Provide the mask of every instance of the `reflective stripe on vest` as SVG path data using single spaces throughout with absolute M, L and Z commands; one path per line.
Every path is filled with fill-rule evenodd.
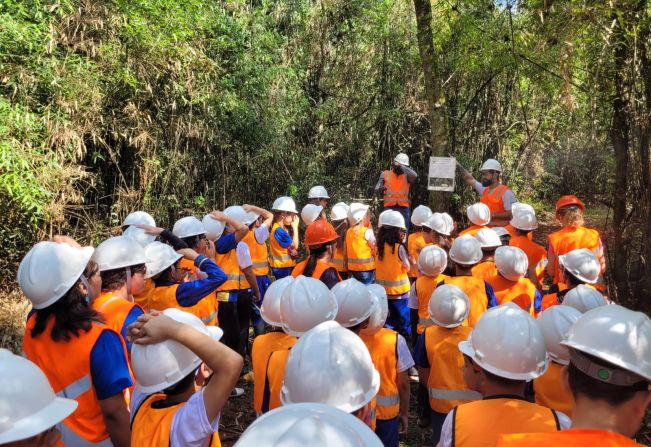
M 227 280 L 240 281 L 244 281 L 246 280 L 246 276 L 243 274 L 227 274 Z
M 343 266 L 344 264 L 343 259 L 332 259 L 328 262 L 330 262 L 330 264 L 337 266 Z
M 218 310 L 216 309 L 213 313 L 207 316 L 199 318 L 204 322 L 204 324 L 208 325 L 213 319 L 217 318 L 218 314 Z
M 384 185 L 386 188 L 384 195 L 384 207 L 397 205 L 402 206 L 409 206 L 410 202 L 409 197 L 409 185 L 406 174 L 402 174 L 401 176 L 396 175 L 393 171 L 384 171 Z M 397 184 L 399 180 L 402 180 L 400 185 Z
M 264 261 L 265 262 L 254 262 L 252 263 L 252 267 L 255 269 L 259 268 L 263 268 L 268 267 L 268 262 Z
M 58 423 L 57 427 L 60 431 L 62 436 L 62 440 L 63 444 L 67 447 L 113 447 L 110 437 L 98 442 L 94 443 L 85 439 L 81 437 L 66 425 L 62 423 Z
M 423 318 L 419 318 L 418 323 L 420 325 L 429 327 L 434 325 L 434 322 L 430 319 Z
M 409 280 L 408 278 L 404 278 L 396 281 L 382 280 L 376 279 L 376 283 L 386 287 L 397 287 L 410 284 Z
M 348 261 L 349 264 L 364 264 L 371 263 L 375 261 L 375 259 L 374 257 L 370 257 L 368 258 L 363 258 L 359 259 L 349 258 Z M 342 263 L 343 265 L 343 261 L 342 259 Z
M 430 398 L 436 399 L 447 400 L 478 400 L 482 398 L 482 396 L 479 392 L 470 390 L 460 390 L 438 389 L 429 388 L 428 390 Z
M 86 375 L 81 378 L 66 387 L 60 391 L 55 394 L 59 397 L 66 398 L 75 400 L 82 394 L 90 390 L 91 386 L 91 381 L 88 375 Z
M 346 232 L 345 240 L 348 263 L 348 269 L 351 271 L 370 271 L 376 269 L 376 263 L 372 248 L 365 236 L 368 228 L 360 224 L 349 228 Z
M 376 402 L 377 406 L 387 407 L 388 406 L 396 405 L 400 403 L 400 398 L 399 394 L 394 394 L 396 395 L 383 396 L 377 395 L 376 398 Z
M 292 260 L 291 256 L 289 255 L 270 255 L 270 259 L 274 260 L 275 261 L 287 261 Z

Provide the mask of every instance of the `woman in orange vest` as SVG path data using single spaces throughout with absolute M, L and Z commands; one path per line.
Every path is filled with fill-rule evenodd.
M 132 425 L 131 442 L 132 446 L 149 447 L 167 446 L 171 447 L 194 446 L 217 447 L 221 445 L 218 432 L 220 415 L 241 372 L 243 360 L 237 353 L 218 341 L 223 332 L 217 327 L 207 327 L 195 316 L 176 309 L 168 309 L 163 312 L 144 315 L 129 328 L 130 336 L 134 340 L 133 363 L 137 381 L 136 390 L 131 401 L 131 417 Z
M 605 261 L 602 242 L 598 231 L 585 227 L 584 222 L 583 213 L 585 209 L 585 204 L 577 197 L 573 195 L 563 196 L 556 202 L 556 216 L 562 225 L 562 229 L 549 235 L 548 238 L 549 243 L 547 253 L 548 258 L 547 271 L 549 275 L 553 280 L 553 284 L 560 284 L 560 273 L 558 263 L 558 257 L 576 249 L 583 248 L 587 249 L 594 253 L 597 257 L 601 266 L 601 278 L 605 267 Z
M 339 202 L 333 206 L 330 215 L 331 220 L 336 232 L 339 236 L 335 243 L 335 251 L 331 260 L 330 264 L 338 271 L 339 275 L 342 279 L 347 279 L 349 275 L 348 270 L 346 251 L 346 233 L 349 227 L 348 220 L 348 214 L 349 206 L 343 202 Z
M 374 195 L 383 195 L 384 205 L 385 210 L 389 209 L 397 211 L 403 216 L 405 222 L 410 222 L 410 202 L 409 198 L 410 186 L 416 182 L 418 174 L 410 168 L 408 155 L 400 152 L 394 159 L 390 170 L 386 170 L 381 173 L 374 189 Z
M 323 219 L 318 219 L 308 226 L 305 233 L 304 244 L 309 248 L 309 255 L 307 259 L 297 264 L 293 270 L 291 275 L 295 278 L 302 275 L 321 280 L 330 289 L 341 280 L 336 269 L 329 264 L 334 250 L 334 243 L 339 237 L 332 225 Z
M 418 257 L 420 252 L 428 243 L 426 242 L 423 230 L 423 226 L 432 214 L 430 208 L 420 205 L 415 208 L 411 217 L 412 231 L 408 236 L 407 242 L 407 246 L 411 268 L 409 272 L 409 277 L 411 282 L 415 281 L 420 276 L 417 267 Z
M 103 316 L 89 305 L 89 301 L 101 293 L 101 277 L 96 263 L 90 260 L 93 251 L 91 247 L 82 248 L 74 240 L 64 237 L 54 239 L 62 242 L 40 242 L 32 248 L 21 262 L 17 276 L 20 287 L 32 304 L 23 339 L 22 349 L 28 359 L 35 363 L 45 374 L 55 393 L 75 400 L 78 405 L 77 410 L 59 425 L 65 445 L 129 447 L 130 443 L 129 415 L 125 403 L 123 392 L 133 385 L 125 346 L 120 335 L 105 325 Z
M 361 203 L 351 203 L 348 215 L 350 226 L 346 233 L 346 259 L 350 275 L 359 281 L 366 285 L 375 283 L 376 263 L 375 259 L 376 243 L 376 239 L 371 226 L 369 211 L 369 206 Z
M 404 243 L 406 234 L 405 222 L 401 214 L 393 210 L 386 210 L 381 213 L 378 220 L 379 229 L 377 238 L 378 250 L 378 256 L 376 272 L 376 282 L 384 287 L 387 293 L 389 306 L 389 314 L 387 320 L 387 327 L 395 330 L 407 339 L 411 338 L 410 310 L 408 304 L 408 293 L 410 289 L 408 274 L 410 267 L 408 253 Z
M 275 279 L 280 279 L 290 275 L 293 268 L 296 264 L 296 259 L 298 255 L 299 239 L 298 227 L 300 222 L 294 200 L 290 197 L 282 197 L 275 199 L 272 209 L 274 215 L 270 238 L 270 253 L 269 262 Z
M 526 254 L 520 249 L 516 247 L 504 246 L 497 249 L 495 254 L 497 273 L 493 276 L 485 280 L 492 286 L 499 305 L 509 302 L 513 302 L 526 311 L 532 314 L 537 314 L 540 312 L 542 296 L 530 279 L 525 276 L 528 269 L 528 264 Z

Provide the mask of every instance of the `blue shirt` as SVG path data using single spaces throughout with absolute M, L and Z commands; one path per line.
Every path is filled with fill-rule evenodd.
M 273 233 L 273 235 L 276 240 L 282 248 L 286 248 L 290 247 L 293 242 L 292 236 L 281 226 L 278 226 Z
M 237 248 L 237 244 L 238 242 L 235 237 L 235 233 L 230 233 L 224 234 L 216 241 L 216 249 L 217 253 L 221 254 L 225 254 Z
M 90 356 L 90 367 L 93 386 L 100 401 L 121 393 L 124 389 L 133 385 L 127 361 L 122 343 L 118 334 L 111 330 L 107 329 L 101 333 L 91 351 Z
M 543 297 L 539 290 L 537 289 L 536 288 L 534 299 L 534 309 L 536 313 L 539 313 L 541 310 L 542 301 Z
M 416 365 L 423 368 L 430 368 L 429 359 L 428 361 L 425 342 L 425 331 L 419 335 L 416 344 L 414 348 L 414 353 L 413 357 Z
M 136 321 L 139 316 L 144 314 L 143 310 L 140 306 L 136 305 L 130 311 L 127 315 L 125 319 L 124 323 L 121 329 L 120 333 L 127 347 L 128 354 L 130 352 L 132 343 L 128 341 L 127 337 L 128 331 L 128 326 Z
M 179 284 L 176 293 L 176 299 L 179 305 L 183 307 L 190 307 L 195 305 L 202 299 L 214 291 L 227 280 L 227 276 L 216 263 L 200 254 L 194 261 L 194 265 L 199 268 L 199 264 L 201 264 L 200 270 L 208 274 L 207 278 L 187 282 Z M 163 281 L 156 283 L 156 287 L 163 287 L 177 285 L 172 281 Z

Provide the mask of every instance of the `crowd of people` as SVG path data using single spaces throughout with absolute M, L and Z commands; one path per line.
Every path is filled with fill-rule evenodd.
M 481 195 L 481 200 L 467 208 L 468 227 L 461 229 L 450 215 L 420 205 L 412 209 L 408 189 L 417 177 L 406 154 L 399 154 L 379 179 L 374 192 L 383 195 L 385 208 L 375 220 L 367 204 L 338 202 L 329 208 L 330 198 L 324 186 L 313 186 L 300 213 L 292 197 L 279 197 L 268 210 L 252 205 L 233 206 L 198 217 L 185 215 L 169 229 L 161 228 L 146 211 L 134 211 L 123 220 L 122 234 L 86 248 L 64 234 L 36 244 L 23 258 L 17 273 L 19 287 L 31 303 L 23 340 L 23 357 L 0 349 L 0 446 L 219 446 L 219 417 L 227 401 L 245 393 L 235 385 L 244 373 L 253 377 L 253 409 L 258 417 L 238 439 L 236 446 L 398 446 L 400 435 L 408 431 L 410 398 L 417 399 L 418 424 L 431 429 L 431 446 L 631 446 L 651 400 L 651 319 L 614 303 L 605 294 L 603 245 L 597 231 L 584 226 L 584 203 L 576 196 L 562 196 L 555 205 L 560 229 L 549 235 L 547 248 L 532 241 L 538 224 L 534 207 L 517 201 L 512 191 L 500 182 L 501 165 L 488 159 L 481 168 L 481 183 L 461 167 L 463 179 Z

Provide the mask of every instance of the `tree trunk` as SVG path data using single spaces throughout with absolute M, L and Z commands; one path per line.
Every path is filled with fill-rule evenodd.
M 417 40 L 424 78 L 425 94 L 431 134 L 430 140 L 432 156 L 446 156 L 448 152 L 448 137 L 447 118 L 445 112 L 445 99 L 437 69 L 436 55 L 433 42 L 432 23 L 432 10 L 430 0 L 414 0 L 414 4 L 417 24 Z M 449 193 L 439 193 L 432 191 L 429 198 L 429 203 L 433 210 L 443 210 L 447 208 Z

